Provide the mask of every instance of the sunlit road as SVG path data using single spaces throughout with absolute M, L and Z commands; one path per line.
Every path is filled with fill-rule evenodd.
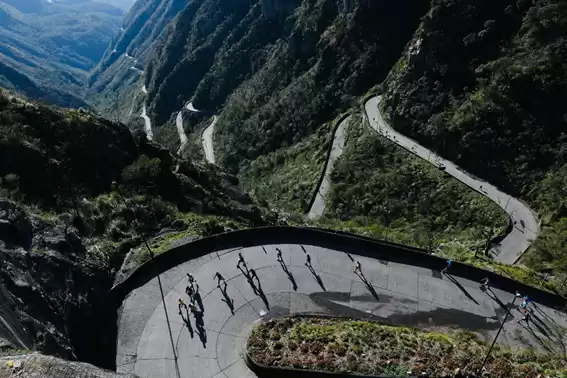
M 341 155 L 342 155 L 346 139 L 346 135 L 347 127 L 352 117 L 348 116 L 338 126 L 334 137 L 332 147 L 328 157 L 326 168 L 324 173 L 324 177 L 318 189 L 316 197 L 308 214 L 308 218 L 313 219 L 322 216 L 326 207 L 326 198 L 331 185 L 331 176 L 335 163 Z
M 539 225 L 536 215 L 529 207 L 519 200 L 501 191 L 494 186 L 466 172 L 453 163 L 439 156 L 407 137 L 394 130 L 384 119 L 379 110 L 379 105 L 381 101 L 381 95 L 368 100 L 365 105 L 366 115 L 371 126 L 376 132 L 416 155 L 436 166 L 443 168 L 445 172 L 498 204 L 512 218 L 514 225 L 512 232 L 505 237 L 491 252 L 496 256 L 494 260 L 506 264 L 514 264 L 527 249 L 539 234 Z

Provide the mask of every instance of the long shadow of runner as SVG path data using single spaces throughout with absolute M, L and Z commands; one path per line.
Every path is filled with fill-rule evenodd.
M 461 284 L 453 277 L 450 274 L 446 273 L 445 274 L 461 291 L 471 300 L 476 304 L 479 305 L 479 302 L 475 300 Z
M 191 324 L 190 319 L 189 311 L 187 307 L 185 307 L 185 317 L 184 315 L 181 309 L 180 309 L 179 313 L 184 323 L 187 327 L 189 331 L 191 338 L 194 338 L 194 331 Z
M 207 339 L 207 335 L 206 331 L 204 327 L 203 314 L 202 312 L 195 312 L 194 314 L 196 325 L 197 333 L 202 344 L 205 349 L 206 349 Z
M 261 283 L 258 277 L 255 273 L 253 269 L 252 269 L 245 271 L 243 269 L 239 268 L 245 277 L 248 283 L 251 287 L 255 295 L 259 296 L 261 298 L 268 310 L 270 309 L 270 306 L 266 296 L 265 295 L 262 289 L 261 284 Z M 254 278 L 256 278 L 257 283 L 257 287 L 254 282 Z
M 204 313 L 205 311 L 204 306 L 202 300 L 202 298 L 199 292 L 195 292 L 193 296 L 196 302 L 199 307 L 201 312 Z
M 485 293 L 492 299 L 499 304 L 500 307 L 506 312 L 511 309 L 515 308 L 514 302 L 512 302 L 507 305 L 502 302 L 497 295 L 493 292 L 491 288 L 485 289 Z M 515 318 L 511 312 L 510 313 L 509 315 L 511 319 Z
M 362 281 L 365 285 L 369 291 L 375 298 L 377 300 L 379 300 L 379 297 L 375 289 L 372 285 L 366 278 L 363 273 L 360 273 L 360 275 L 357 271 L 357 273 L 355 273 Z
M 289 270 L 286 264 L 282 261 L 280 261 L 280 266 L 281 264 L 282 269 L 289 279 L 293 286 L 293 290 L 296 291 L 297 291 L 298 287 L 293 275 Z
M 311 273 L 314 277 L 321 288 L 325 291 L 326 291 L 326 289 L 320 276 L 316 273 L 311 264 L 306 264 Z
M 532 336 L 543 348 L 549 352 L 551 352 L 556 353 L 555 349 L 550 345 L 544 341 L 541 337 L 537 335 L 531 327 L 525 325 L 520 323 L 521 326 L 529 332 Z
M 230 298 L 227 292 L 227 285 L 226 281 L 224 285 L 221 289 L 220 285 L 219 288 L 223 296 L 223 297 L 221 300 L 226 303 L 230 310 L 232 315 L 234 315 L 234 300 Z

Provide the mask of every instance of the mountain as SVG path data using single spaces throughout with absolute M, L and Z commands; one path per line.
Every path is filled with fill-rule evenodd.
M 146 137 L 134 137 L 126 127 L 82 110 L 63 110 L 0 93 L 0 295 L 2 302 L 11 304 L 0 309 L 0 316 L 13 321 L 12 328 L 36 350 L 69 358 L 75 358 L 111 368 L 115 357 L 112 351 L 116 342 L 114 332 L 116 315 L 107 294 L 114 281 L 149 258 L 147 250 L 138 248 L 146 238 L 157 255 L 181 234 L 185 238 L 194 238 L 240 228 L 267 224 L 266 213 L 247 196 L 234 187 L 235 179 L 218 171 L 175 158 L 167 151 L 146 141 Z M 5 344 L 3 330 L 0 334 L 0 346 Z
M 131 8 L 135 1 L 136 0 L 98 0 L 98 2 L 100 2 L 110 4 L 116 7 L 121 9 L 126 12 L 127 11 Z
M 202 1 L 146 0 L 137 2 L 125 18 L 125 31 L 113 41 L 91 79 L 91 98 L 96 100 L 101 111 L 109 113 L 110 107 L 118 105 L 123 116 L 128 117 L 132 108 L 132 99 L 145 83 L 148 90 L 147 102 L 149 113 L 157 125 L 162 125 L 189 100 L 194 99 L 196 107 L 220 113 L 219 123 L 221 163 L 232 172 L 239 172 L 237 167 L 278 148 L 296 143 L 351 104 L 353 99 L 384 79 L 428 8 L 426 3 L 374 1 L 354 1 L 208 0 Z M 256 132 L 260 113 L 264 129 L 273 130 L 269 136 Z M 135 64 L 144 75 L 127 69 Z M 133 104 L 139 109 L 141 100 Z
M 87 72 L 99 61 L 111 39 L 119 31 L 123 11 L 111 5 L 87 0 L 75 1 L 51 0 L 0 0 L 0 83 L 3 87 L 21 92 L 29 96 L 60 105 L 76 107 L 87 106 L 82 99 Z
M 133 129 L 141 129 L 143 108 L 152 122 L 156 139 L 175 152 L 180 146 L 175 127 L 176 116 L 190 100 L 201 113 L 183 110 L 183 127 L 190 143 L 180 152 L 196 159 L 202 158 L 201 134 L 213 113 L 219 117 L 214 130 L 215 163 L 240 179 L 242 187 L 263 203 L 294 214 L 306 212 L 324 166 L 335 120 L 342 112 L 357 112 L 364 98 L 370 93 L 384 93 L 383 111 L 393 126 L 464 168 L 529 203 L 542 217 L 542 232 L 522 262 L 535 269 L 560 274 L 565 261 L 559 252 L 567 243 L 563 225 L 567 222 L 565 108 L 560 105 L 566 90 L 565 71 L 566 5 L 560 0 L 504 1 L 497 4 L 459 0 L 433 0 L 429 2 L 348 0 L 199 0 L 139 0 L 125 17 L 124 30 L 111 43 L 89 81 L 88 99 L 101 112 L 129 122 Z M 440 243 L 471 248 L 480 243 L 479 235 L 502 228 L 500 209 L 435 173 L 386 146 L 380 136 L 366 134 L 356 125 L 357 141 L 372 149 L 373 155 L 350 142 L 331 189 L 328 225 L 421 245 L 426 233 Z M 421 188 L 430 188 L 441 198 L 451 197 L 461 213 L 487 215 L 477 222 L 464 221 L 443 202 Z M 380 180 L 390 174 L 387 185 Z
M 566 224 L 567 220 L 567 108 L 563 105 L 567 92 L 567 3 L 559 0 L 505 1 L 495 3 L 444 0 L 432 2 L 432 7 L 384 84 L 385 98 L 384 108 L 394 127 L 437 151 L 466 169 L 530 203 L 542 217 L 543 231 L 522 261 L 534 268 L 564 274 L 567 260 L 563 252 L 567 244 Z

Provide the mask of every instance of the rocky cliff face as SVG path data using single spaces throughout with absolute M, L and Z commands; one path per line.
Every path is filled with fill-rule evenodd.
M 224 232 L 223 228 L 215 217 L 242 227 L 266 224 L 265 213 L 252 202 L 249 197 L 236 189 L 228 176 L 189 162 L 175 159 L 169 152 L 141 138 L 134 138 L 125 126 L 105 120 L 87 112 L 51 108 L 19 98 L 9 98 L 0 93 L 0 223 L 0 341 L 17 348 L 29 348 L 71 359 L 77 359 L 112 368 L 114 361 L 116 307 L 108 293 L 127 253 L 142 243 L 142 239 L 173 231 L 182 232 L 189 229 L 202 218 L 209 222 L 203 226 L 207 233 Z M 138 265 L 145 260 L 135 254 L 130 266 Z M 199 237 L 198 231 L 192 232 L 192 237 Z

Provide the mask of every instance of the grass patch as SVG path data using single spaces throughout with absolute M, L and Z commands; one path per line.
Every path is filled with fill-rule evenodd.
M 266 204 L 268 203 L 286 212 L 298 212 L 302 213 L 307 211 L 313 194 L 316 190 L 326 158 L 334 125 L 334 121 L 321 126 L 316 132 L 297 144 L 290 148 L 282 148 L 276 151 L 260 157 L 254 161 L 250 165 L 241 176 L 241 186 L 261 203 Z
M 342 319 L 287 317 L 267 321 L 256 326 L 248 340 L 247 351 L 254 360 L 267 366 L 346 373 L 374 375 L 452 376 L 458 368 L 464 375 L 476 373 L 489 347 L 470 332 L 458 331 L 448 334 L 431 332 L 405 327 L 384 325 L 372 322 Z M 554 355 L 540 355 L 531 350 L 512 350 L 496 346 L 485 366 L 490 377 L 525 378 L 541 375 L 557 377 L 567 375 L 567 363 L 564 356 Z

